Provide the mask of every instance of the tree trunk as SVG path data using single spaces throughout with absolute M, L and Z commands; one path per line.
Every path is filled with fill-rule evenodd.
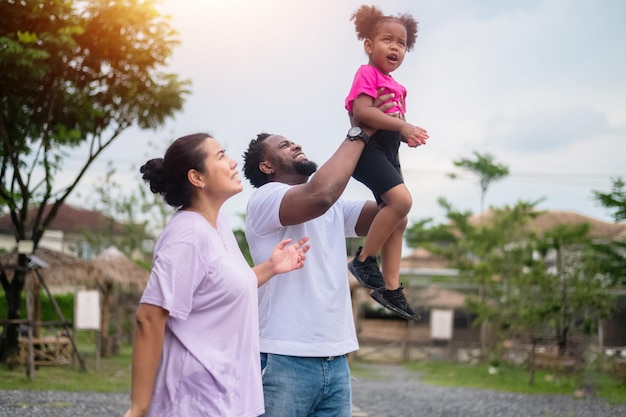
M 537 340 L 533 338 L 532 340 L 531 349 L 529 353 L 528 362 L 530 374 L 529 385 L 532 386 L 534 385 L 535 377 L 536 364 L 535 361 L 536 356 L 535 354 L 536 352 Z
M 24 288 L 26 271 L 16 269 L 14 273 L 12 281 L 5 287 L 5 297 L 7 301 L 7 320 L 9 321 L 21 319 L 21 295 Z M 9 369 L 12 369 L 19 364 L 19 344 L 18 340 L 19 332 L 19 323 L 8 323 L 6 327 L 5 336 L 3 340 L 2 353 L 2 359 Z M 20 262 L 23 256 L 20 255 Z
M 109 329 L 110 317 L 109 313 L 112 293 L 113 289 L 111 284 L 105 283 L 102 291 L 101 320 L 101 336 L 102 340 L 101 349 L 101 357 L 109 357 L 111 352 L 110 346 L 109 335 Z
M 559 357 L 563 357 L 567 351 L 568 345 L 568 334 L 569 326 L 566 326 L 561 329 L 557 335 L 557 337 L 558 353 Z

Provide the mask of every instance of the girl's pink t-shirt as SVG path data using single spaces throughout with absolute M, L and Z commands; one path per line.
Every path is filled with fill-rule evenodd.
M 384 94 L 391 92 L 395 94 L 395 98 L 388 101 L 394 101 L 399 97 L 406 99 L 407 92 L 406 88 L 400 84 L 390 75 L 383 74 L 380 70 L 373 66 L 365 64 L 360 67 L 356 72 L 350 92 L 345 101 L 345 107 L 351 114 L 353 109 L 353 102 L 360 94 L 365 94 L 375 99 L 378 94 L 377 90 L 382 87 L 385 87 Z M 396 112 L 406 113 L 406 100 L 405 101 L 405 108 L 403 112 L 399 106 L 395 106 L 386 111 L 387 113 Z

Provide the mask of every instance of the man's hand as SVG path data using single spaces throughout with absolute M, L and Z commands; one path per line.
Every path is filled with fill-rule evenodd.
M 404 100 L 402 96 L 398 100 L 394 101 L 395 94 L 393 93 L 382 94 L 386 88 L 382 87 L 377 90 L 377 98 L 372 102 L 372 106 L 377 108 L 384 113 L 387 110 L 395 106 L 397 106 L 403 110 L 404 108 Z M 398 111 L 390 113 L 385 113 L 389 116 L 400 118 L 405 121 L 403 112 Z

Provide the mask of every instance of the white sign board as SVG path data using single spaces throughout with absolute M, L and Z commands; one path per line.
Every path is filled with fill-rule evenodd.
M 430 319 L 431 339 L 444 340 L 451 340 L 453 331 L 453 310 L 448 310 L 433 309 L 431 312 Z
M 74 300 L 74 328 L 77 330 L 100 330 L 101 324 L 101 318 L 100 295 L 99 291 L 95 290 L 80 290 L 76 292 Z

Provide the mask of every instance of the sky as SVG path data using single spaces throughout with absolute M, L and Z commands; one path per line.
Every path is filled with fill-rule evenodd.
M 594 201 L 592 190 L 610 192 L 613 178 L 626 178 L 626 20 L 626 2 L 621 0 L 533 0 L 519 1 L 481 0 L 387 0 L 376 3 L 351 0 L 162 0 L 158 9 L 169 16 L 181 39 L 166 70 L 191 80 L 192 86 L 183 111 L 157 131 L 126 130 L 99 158 L 68 202 L 85 206 L 85 196 L 103 178 L 107 162 L 115 163 L 117 181 L 136 188 L 141 182 L 137 168 L 149 158 L 162 156 L 167 145 L 177 137 L 196 132 L 210 132 L 243 167 L 242 155 L 251 139 L 261 132 L 280 134 L 301 145 L 308 158 L 322 165 L 343 141 L 350 124 L 343 104 L 357 68 L 368 61 L 349 16 L 362 4 L 376 5 L 386 14 L 410 13 L 419 22 L 417 43 L 392 76 L 408 89 L 406 121 L 429 130 L 428 144 L 412 149 L 402 145 L 400 154 L 405 180 L 414 200 L 408 223 L 431 217 L 436 222 L 445 222 L 445 213 L 436 200 L 446 198 L 457 210 L 480 212 L 480 192 L 477 176 L 455 167 L 453 161 L 473 157 L 473 151 L 494 156 L 495 161 L 508 167 L 511 175 L 489 186 L 484 207 L 514 205 L 519 201 L 539 201 L 538 209 L 572 211 L 610 222 L 612 213 Z M 245 191 L 230 199 L 223 208 L 234 229 L 243 226 L 240 216 L 253 189 L 241 173 Z M 352 199 L 372 199 L 367 187 L 351 179 L 343 196 Z M 77 152 L 68 159 L 68 171 L 80 159 Z

